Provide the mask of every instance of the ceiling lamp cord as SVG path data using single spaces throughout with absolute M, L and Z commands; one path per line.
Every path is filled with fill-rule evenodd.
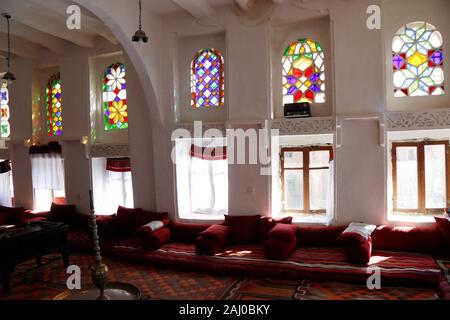
M 139 28 L 132 37 L 132 41 L 134 42 L 138 42 L 143 41 L 141 42 L 147 43 L 148 41 L 148 37 L 142 29 L 142 9 L 141 0 L 139 0 Z
M 3 16 L 7 21 L 7 39 L 8 51 L 8 55 L 6 59 L 7 61 L 7 72 L 3 75 L 2 79 L 5 80 L 7 80 L 9 83 L 16 79 L 13 73 L 10 72 L 11 49 L 10 42 L 10 20 L 11 16 L 8 14 L 3 14 Z

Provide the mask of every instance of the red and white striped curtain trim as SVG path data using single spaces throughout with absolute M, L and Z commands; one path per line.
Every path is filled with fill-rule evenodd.
M 227 153 L 226 146 L 220 147 L 200 147 L 193 144 L 192 143 L 190 153 L 191 157 L 193 157 L 205 160 L 223 160 L 227 159 Z

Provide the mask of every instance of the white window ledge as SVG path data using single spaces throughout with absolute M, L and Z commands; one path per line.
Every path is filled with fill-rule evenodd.
M 183 216 L 179 216 L 179 220 L 183 222 L 191 222 L 200 223 L 204 222 L 209 223 L 220 222 L 224 221 L 224 215 L 222 214 L 207 214 L 195 213 L 192 213 L 188 214 L 184 214 Z
M 322 225 L 326 226 L 330 225 L 331 222 L 333 218 L 329 216 L 307 216 L 303 217 L 293 217 L 293 223 L 296 224 L 303 224 L 318 225 Z
M 424 215 L 408 215 L 392 213 L 388 215 L 387 220 L 390 222 L 403 222 L 422 223 L 434 223 L 435 221 L 434 216 Z

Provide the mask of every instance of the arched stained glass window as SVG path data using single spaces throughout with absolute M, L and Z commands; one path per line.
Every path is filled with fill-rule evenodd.
M 421 21 L 409 23 L 398 30 L 392 41 L 392 57 L 393 73 L 394 97 L 413 96 L 440 95 L 444 94 L 444 81 L 442 39 L 442 35 L 434 26 L 426 22 Z
M 285 49 L 282 60 L 282 77 L 283 99 L 283 104 L 302 102 L 325 103 L 325 78 L 324 53 L 320 44 L 310 39 L 302 38 L 297 41 L 292 43 Z
M 224 61 L 222 56 L 218 50 L 212 48 L 210 49 L 201 49 L 194 57 L 191 64 L 191 106 L 194 108 L 209 107 L 218 107 L 224 105 Z
M 125 65 L 121 63 L 115 63 L 106 68 L 106 70 L 103 79 L 103 93 L 104 127 L 105 130 L 123 129 L 128 128 L 128 121 L 126 89 L 126 84 L 125 75 L 126 77 Z
M 58 136 L 62 134 L 62 97 L 61 86 L 60 73 L 58 72 L 52 76 L 48 82 L 46 93 L 47 117 L 47 131 L 49 136 Z
M 10 136 L 10 129 L 9 116 L 10 118 L 9 109 L 9 93 L 7 87 L 7 83 L 3 82 L 0 87 L 0 100 L 1 114 L 0 135 L 1 138 L 6 138 Z

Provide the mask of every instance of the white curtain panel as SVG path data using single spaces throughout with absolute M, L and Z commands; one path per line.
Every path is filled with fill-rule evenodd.
M 11 171 L 8 172 L 0 174 L 0 205 L 8 207 L 12 207 L 12 201 L 11 186 L 10 181 L 11 183 Z
M 175 155 L 176 159 L 177 191 L 178 214 L 182 218 L 189 218 L 194 214 L 221 215 L 228 213 L 228 160 L 207 160 L 191 157 L 190 152 L 193 141 L 189 139 L 178 139 L 176 143 Z M 224 145 L 223 138 L 218 141 L 214 141 L 214 144 L 208 144 L 212 141 L 194 141 L 197 146 L 219 147 Z
M 63 161 L 60 154 L 48 153 L 50 154 L 34 154 L 31 156 L 32 172 L 32 181 L 34 189 L 42 189 L 51 190 L 64 191 L 64 172 Z
M 328 182 L 327 203 L 327 208 L 326 212 L 328 217 L 332 217 L 334 213 L 334 160 L 333 160 L 329 162 L 329 175 Z
M 118 206 L 124 206 L 130 208 L 134 207 L 132 184 L 131 172 L 115 172 L 106 170 L 106 178 L 104 192 L 104 200 L 103 205 L 101 211 L 107 213 L 116 213 Z
M 92 158 L 92 178 L 94 207 L 96 214 L 105 215 L 111 215 L 117 212 L 118 205 L 131 208 L 134 207 L 134 203 L 132 185 L 132 176 L 131 172 L 115 172 L 106 170 L 106 158 Z

